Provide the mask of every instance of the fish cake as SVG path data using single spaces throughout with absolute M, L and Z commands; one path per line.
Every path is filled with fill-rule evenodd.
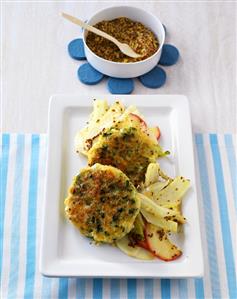
M 136 189 L 127 176 L 120 170 L 111 166 L 96 164 L 91 167 L 87 167 L 81 170 L 79 174 L 75 177 L 71 186 L 69 189 L 69 194 L 65 201 L 65 210 L 67 218 L 80 230 L 82 234 L 93 239 L 94 241 L 99 242 L 111 243 L 125 236 L 132 228 L 136 217 L 139 212 L 140 206 L 140 199 L 136 196 L 137 192 Z
M 88 152 L 88 165 L 91 166 L 96 163 L 99 163 L 105 165 L 110 165 L 120 169 L 122 171 L 127 175 L 136 187 L 144 181 L 146 170 L 149 164 L 155 162 L 161 152 L 160 146 L 151 139 L 146 132 L 135 126 L 128 126 L 126 127 L 114 127 L 104 131 L 99 137 L 98 140 Z

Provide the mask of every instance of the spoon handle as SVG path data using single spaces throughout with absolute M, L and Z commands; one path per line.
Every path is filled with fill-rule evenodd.
M 65 13 L 61 13 L 62 16 L 66 19 L 76 24 L 85 29 L 94 33 L 111 41 L 117 45 L 121 43 L 115 39 L 115 38 L 104 32 L 92 26 L 87 24 L 81 20 L 73 16 L 69 15 Z

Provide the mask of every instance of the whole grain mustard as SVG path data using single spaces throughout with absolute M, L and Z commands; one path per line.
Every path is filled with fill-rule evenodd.
M 116 38 L 120 42 L 128 44 L 135 52 L 142 56 L 138 58 L 133 58 L 129 57 L 122 53 L 116 45 L 110 41 L 89 31 L 86 39 L 86 43 L 89 48 L 97 55 L 107 60 L 124 63 L 134 62 L 143 60 L 151 56 L 158 50 L 159 44 L 158 40 L 154 33 L 149 29 L 139 22 L 137 22 L 125 17 L 120 17 L 115 19 L 107 21 L 101 21 L 93 26 L 103 31 Z

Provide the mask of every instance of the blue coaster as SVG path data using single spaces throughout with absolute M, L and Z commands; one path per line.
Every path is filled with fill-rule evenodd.
M 169 66 L 173 65 L 177 62 L 179 57 L 179 53 L 178 49 L 174 46 L 169 44 L 164 44 L 162 50 L 161 59 L 160 57 L 159 64 L 160 64 L 164 66 Z
M 115 78 L 110 77 L 108 80 L 108 87 L 109 91 L 113 94 L 131 94 L 134 88 L 134 83 L 133 79 L 127 78 L 129 79 Z
M 68 46 L 68 52 L 70 56 L 74 59 L 79 60 L 85 60 L 86 58 L 84 50 L 83 40 L 81 38 L 79 39 L 75 39 L 70 42 Z
M 78 70 L 78 77 L 81 82 L 88 85 L 93 85 L 99 83 L 104 77 L 104 75 L 92 67 L 89 63 L 84 63 L 86 64 L 81 65 Z
M 158 88 L 165 84 L 166 80 L 166 75 L 165 71 L 161 68 L 157 66 L 154 68 L 149 72 L 139 77 L 140 82 L 146 87 L 151 88 Z

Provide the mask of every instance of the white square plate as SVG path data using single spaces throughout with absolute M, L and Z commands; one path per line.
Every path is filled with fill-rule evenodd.
M 191 180 L 191 187 L 183 202 L 183 212 L 187 220 L 182 232 L 175 238 L 175 243 L 182 248 L 183 254 L 180 258 L 171 262 L 165 262 L 158 259 L 150 261 L 141 261 L 127 256 L 118 249 L 109 245 L 97 246 L 91 245 L 88 239 L 82 236 L 77 229 L 66 220 L 64 214 L 64 199 L 72 179 L 86 163 L 86 158 L 77 155 L 74 150 L 74 137 L 77 131 L 85 126 L 92 108 L 92 96 L 86 95 L 74 96 L 65 95 L 61 96 L 53 96 L 50 102 L 49 117 L 47 175 L 46 195 L 44 205 L 44 215 L 42 233 L 40 268 L 41 273 L 47 276 L 72 276 L 95 277 L 197 277 L 203 276 L 203 260 L 199 222 L 197 197 L 196 193 L 192 135 L 189 107 L 187 98 L 180 95 L 116 95 L 95 96 L 94 98 L 106 99 L 111 103 L 119 99 L 127 106 L 131 104 L 136 105 L 150 126 L 159 125 L 162 134 L 160 142 L 165 150 L 170 150 L 171 154 L 169 158 L 160 159 L 160 163 L 164 170 L 172 176 L 183 175 Z

